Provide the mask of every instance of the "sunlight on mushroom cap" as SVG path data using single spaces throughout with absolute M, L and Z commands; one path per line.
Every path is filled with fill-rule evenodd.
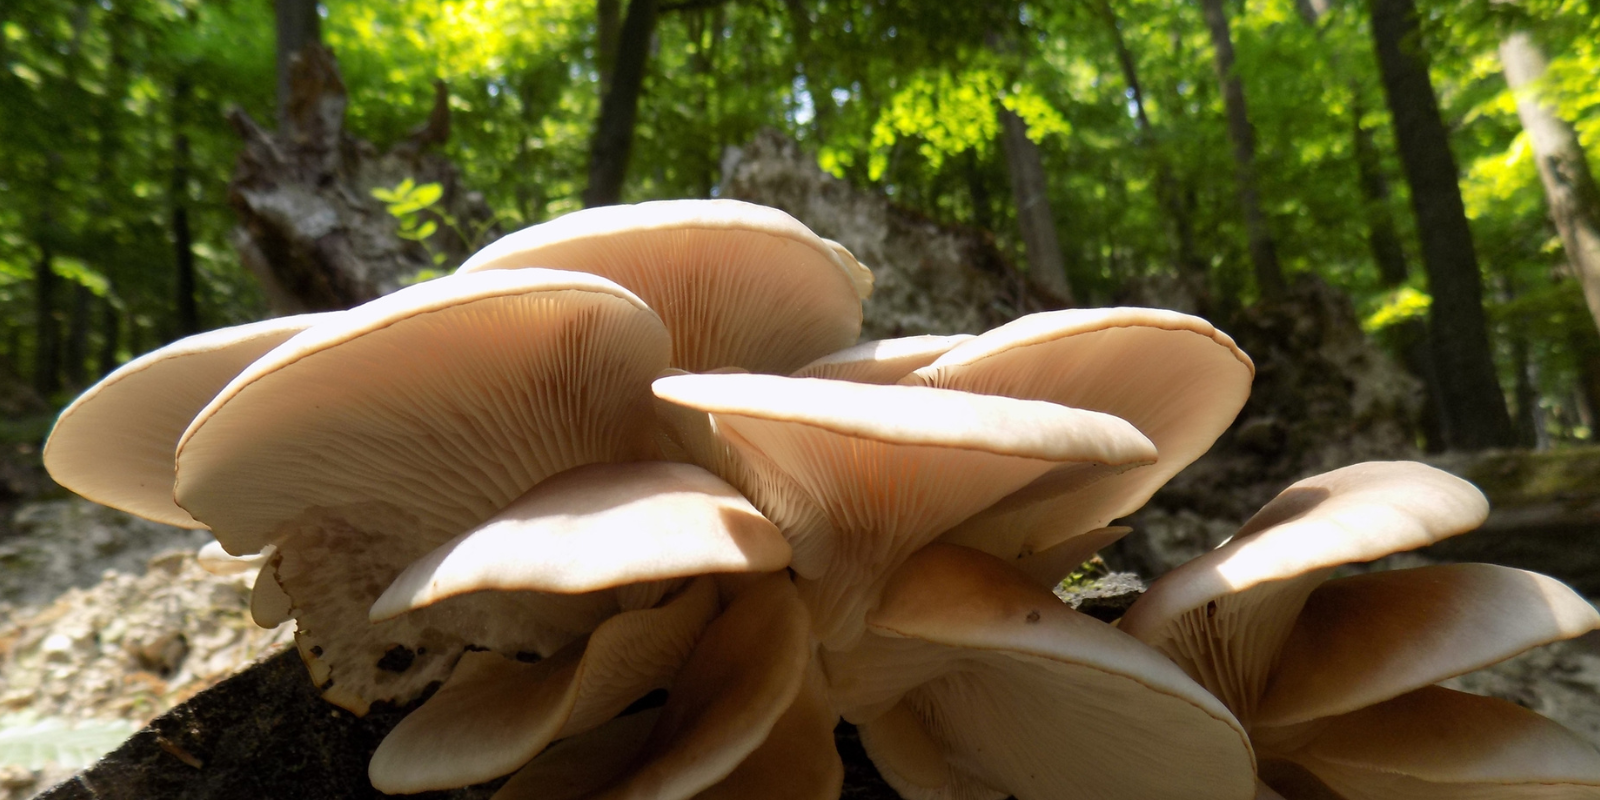
M 822 378 L 874 384 L 894 384 L 915 370 L 928 365 L 957 345 L 975 337 L 965 334 L 948 336 L 924 335 L 864 342 L 819 358 L 795 371 L 791 377 L 806 378 Z
M 458 273 L 531 267 L 577 270 L 602 276 L 629 288 L 660 314 L 672 337 L 672 365 L 698 373 L 722 366 L 739 366 L 753 371 L 787 373 L 816 358 L 856 342 L 862 321 L 861 301 L 871 289 L 870 273 L 836 243 L 824 240 L 783 211 L 733 200 L 661 201 L 586 209 L 503 237 L 470 258 Z

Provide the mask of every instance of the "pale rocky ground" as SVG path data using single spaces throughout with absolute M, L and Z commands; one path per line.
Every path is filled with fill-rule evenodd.
M 12 536 L 0 539 L 0 799 L 27 798 L 74 774 L 91 759 L 162 713 L 290 641 L 291 625 L 264 631 L 249 621 L 248 604 L 251 575 L 219 578 L 200 569 L 194 555 L 210 534 L 156 524 L 78 499 L 36 502 L 20 507 L 11 521 Z

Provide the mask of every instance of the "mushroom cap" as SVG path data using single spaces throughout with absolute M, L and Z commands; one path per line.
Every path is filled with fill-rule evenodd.
M 1130 422 L 1153 442 L 1161 457 L 1155 464 L 1121 472 L 1085 471 L 1076 466 L 1063 468 L 1071 479 L 1049 474 L 966 521 L 944 537 L 946 542 L 978 548 L 1006 559 L 1041 550 L 1074 535 L 1101 528 L 1141 507 L 1160 486 L 1206 451 L 1234 419 L 1248 396 L 1255 367 L 1229 337 L 1197 317 L 1156 309 L 1116 308 L 1057 311 L 1026 316 L 966 341 L 901 381 L 906 383 L 1049 402 L 1111 414 Z
M 909 780 L 942 778 L 925 755 L 931 742 L 963 776 L 948 796 L 981 790 L 1009 793 L 1022 800 L 1073 796 L 1162 798 L 1224 797 L 1245 800 L 1254 794 L 1254 760 L 1245 731 L 1222 704 L 1161 655 L 1114 628 L 1073 611 L 1019 572 L 981 551 L 935 543 L 914 554 L 889 581 L 880 606 L 868 617 L 869 635 L 857 651 L 824 654 L 840 709 L 863 727 L 863 741 L 897 749 L 896 772 Z M 928 740 L 904 737 L 907 710 Z M 888 722 L 903 733 L 875 725 L 886 711 L 901 716 Z
M 1436 687 L 1426 687 L 1385 702 L 1328 720 L 1310 744 L 1284 756 L 1310 770 L 1316 777 L 1343 796 L 1363 800 L 1563 800 L 1600 797 L 1600 754 L 1591 743 L 1540 715 L 1509 702 Z
M 589 208 L 503 237 L 468 259 L 458 273 L 536 267 L 584 271 L 611 279 L 633 291 L 660 314 L 672 337 L 672 365 L 696 372 L 736 365 L 752 371 L 787 373 L 820 356 L 852 344 L 859 335 L 862 318 L 861 300 L 871 289 L 870 273 L 836 243 L 822 239 L 789 215 L 775 209 L 732 200 L 681 200 Z
M 666 461 L 585 465 L 547 479 L 480 526 L 448 542 L 406 568 L 375 603 L 370 616 L 378 622 L 452 596 L 489 589 L 581 593 L 635 583 L 721 572 L 770 572 L 786 567 L 792 551 L 780 532 L 731 486 L 697 466 Z
M 557 741 L 520 770 L 493 795 L 491 800 L 580 800 L 600 789 L 615 776 L 625 771 L 643 747 L 660 717 L 660 708 L 652 708 L 619 717 L 593 730 Z
M 1600 627 L 1600 615 L 1590 603 L 1553 578 L 1521 570 L 1484 564 L 1451 564 L 1365 574 L 1327 581 L 1312 592 L 1283 647 L 1269 687 L 1251 722 L 1256 725 L 1288 725 L 1349 712 L 1496 663 L 1539 645 L 1578 636 Z
M 799 583 L 825 647 L 846 647 L 854 639 L 883 579 L 911 553 L 954 524 L 1064 461 L 1127 464 L 1155 458 L 1148 441 L 1126 422 L 1107 415 L 1038 402 L 911 386 L 889 386 L 759 375 L 686 375 L 661 378 L 653 385 L 658 398 L 712 415 L 717 433 L 748 457 L 745 464 L 756 469 L 776 469 L 823 511 L 830 528 L 803 539 L 788 530 L 796 572 L 817 577 Z M 738 487 L 765 511 L 761 485 Z
M 155 521 L 186 528 L 206 528 L 172 500 L 176 445 L 195 415 L 244 368 L 274 347 L 332 314 L 309 314 L 268 320 L 190 336 L 139 357 L 118 368 L 73 401 L 59 416 L 43 449 L 43 462 L 55 482 L 89 499 Z
M 368 771 L 374 787 L 386 793 L 409 793 L 469 785 L 507 774 L 521 767 L 553 741 L 597 728 L 651 691 L 668 685 L 719 608 L 714 582 L 703 576 L 661 607 L 624 612 L 603 622 L 585 639 L 576 640 L 551 657 L 529 664 L 486 652 L 467 652 L 438 692 L 391 731 L 374 754 Z
M 197 563 L 210 574 L 220 576 L 238 575 L 253 570 L 259 570 L 274 550 L 271 546 L 258 553 L 242 556 L 234 556 L 224 550 L 219 542 L 214 540 L 202 546 L 196 555 Z
M 592 796 L 597 800 L 687 800 L 725 780 L 768 739 L 806 686 L 812 648 L 806 614 L 786 573 L 761 578 L 739 593 L 720 616 L 708 626 L 672 684 L 660 717 L 638 758 L 609 787 Z M 818 727 L 802 719 L 779 734 L 786 742 Z M 814 742 L 799 753 L 815 754 Z
M 1309 594 L 1339 565 L 1367 561 L 1422 546 L 1474 528 L 1487 516 L 1487 502 L 1473 485 L 1436 469 L 1413 462 L 1366 462 L 1302 480 L 1285 490 L 1248 521 L 1233 538 L 1216 549 L 1180 566 L 1154 582 L 1121 619 L 1120 628 L 1169 655 L 1224 701 L 1242 719 L 1252 719 L 1275 662 Z
M 436 530 L 428 549 L 482 521 L 548 476 L 589 462 L 625 460 L 642 452 L 648 431 L 640 406 L 648 402 L 648 383 L 665 365 L 668 342 L 658 317 L 631 293 L 595 275 L 547 270 L 520 270 L 444 278 L 402 290 L 342 314 L 287 341 L 241 373 L 194 419 L 178 447 L 178 502 L 212 527 L 230 553 L 254 552 L 283 534 L 280 528 L 309 509 L 336 510 L 357 503 L 382 503 L 417 517 L 418 527 Z
M 874 384 L 894 384 L 916 369 L 926 366 L 954 347 L 975 337 L 969 334 L 947 336 L 923 335 L 863 342 L 817 359 L 795 371 L 791 377 L 808 378 L 822 378 Z

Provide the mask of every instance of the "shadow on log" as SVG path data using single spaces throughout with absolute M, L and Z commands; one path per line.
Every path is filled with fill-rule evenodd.
M 230 189 L 230 202 L 241 220 L 231 237 L 246 267 L 258 277 L 275 312 L 282 314 L 347 308 L 393 291 L 425 269 L 453 269 L 475 250 L 500 235 L 482 195 L 464 189 L 456 166 L 430 150 L 448 139 L 450 123 L 448 93 L 442 81 L 435 84 L 434 107 L 427 121 L 386 152 L 349 135 L 343 128 L 347 94 L 332 53 L 314 45 L 295 56 L 283 131 L 268 132 L 240 109 L 230 111 L 229 120 L 244 142 Z M 397 218 L 371 192 L 396 186 L 406 179 L 422 184 L 438 183 L 443 193 L 427 213 L 438 229 L 424 240 L 402 238 Z

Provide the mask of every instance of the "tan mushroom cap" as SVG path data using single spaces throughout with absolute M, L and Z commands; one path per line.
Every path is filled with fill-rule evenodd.
M 275 628 L 293 618 L 293 601 L 283 589 L 277 577 L 278 557 L 275 553 L 261 564 L 251 591 L 250 602 L 250 609 L 252 620 L 257 626 L 268 629 Z
M 794 700 L 759 747 L 744 758 L 732 772 L 717 783 L 694 796 L 695 800 L 748 800 L 753 797 L 768 800 L 838 800 L 844 780 L 844 767 L 835 745 L 834 732 L 839 718 L 829 703 L 825 679 L 813 661 Z
M 975 547 L 1006 559 L 1049 547 L 1065 538 L 1102 527 L 1142 506 L 1161 485 L 1207 450 L 1233 420 L 1247 399 L 1255 367 L 1231 339 L 1200 318 L 1156 309 L 1116 308 L 1060 311 L 1025 316 L 960 345 L 901 382 L 1050 402 L 1111 414 L 1130 422 L 1153 442 L 1161 457 L 1154 465 L 1110 475 L 1102 471 L 1063 480 L 1054 474 L 987 509 L 951 532 L 945 541 Z
M 1451 564 L 1367 574 L 1329 581 L 1312 592 L 1283 648 L 1269 688 L 1252 721 L 1255 725 L 1288 725 L 1352 711 L 1500 661 L 1537 646 L 1578 636 L 1600 627 L 1600 612 L 1559 581 L 1535 573 L 1485 564 Z
M 870 293 L 870 274 L 852 258 L 843 258 L 840 245 L 820 238 L 789 215 L 775 209 L 732 200 L 681 200 L 601 207 L 579 211 L 501 238 L 468 260 L 458 273 L 536 267 L 583 271 L 611 279 L 633 291 L 660 314 L 672 337 L 672 365 L 696 372 L 736 365 L 752 371 L 787 373 L 816 358 L 854 343 L 860 333 L 862 292 Z
M 155 521 L 186 528 L 206 527 L 172 501 L 176 444 L 196 414 L 244 368 L 274 347 L 315 323 L 329 319 L 331 314 L 306 314 L 233 327 L 190 336 L 128 362 L 79 396 L 58 418 L 43 451 L 43 461 L 55 482 L 89 499 Z
M 1132 532 L 1132 528 L 1124 526 L 1113 526 L 1087 532 L 1068 539 L 1048 549 L 1017 559 L 1012 565 L 1035 580 L 1042 588 L 1052 589 L 1101 550 Z
M 628 584 L 725 572 L 770 572 L 787 567 L 792 552 L 779 530 L 730 485 L 695 465 L 666 462 L 630 462 L 581 466 L 545 480 L 483 524 L 449 542 L 407 567 L 374 604 L 370 618 L 379 622 L 452 596 L 491 589 L 569 593 L 589 592 Z
M 726 779 L 769 738 L 804 688 L 812 649 L 806 614 L 786 574 L 777 574 L 762 579 L 743 590 L 706 630 L 669 689 L 668 701 L 639 758 L 607 788 L 591 796 L 599 800 L 686 800 Z M 802 720 L 795 725 L 803 732 L 817 727 Z M 780 733 L 787 741 L 794 731 Z
M 845 647 L 854 639 L 883 579 L 909 554 L 949 527 L 1063 462 L 1132 463 L 1151 460 L 1155 455 L 1147 440 L 1126 422 L 1107 415 L 1047 403 L 911 386 L 888 386 L 758 375 L 688 375 L 660 378 L 653 386 L 659 398 L 713 415 L 718 433 L 749 457 L 751 468 L 775 467 L 822 509 L 833 529 L 825 534 L 797 540 L 789 530 L 796 571 L 818 577 L 799 584 L 825 647 Z M 759 508 L 764 508 L 760 487 L 740 486 Z
M 546 477 L 584 463 L 624 460 L 640 453 L 647 436 L 648 383 L 665 365 L 668 342 L 658 317 L 622 287 L 592 275 L 546 270 L 521 270 L 444 278 L 401 290 L 306 331 L 261 358 L 225 388 L 197 417 L 178 446 L 178 502 L 212 527 L 230 553 L 254 552 L 283 534 L 280 528 L 308 509 L 337 510 L 358 503 L 381 503 L 415 516 L 428 550 L 492 515 Z
M 196 555 L 197 564 L 210 574 L 220 576 L 231 576 L 259 570 L 275 550 L 272 545 L 258 553 L 236 557 L 226 552 L 218 541 L 213 540 L 202 546 Z
M 894 384 L 912 372 L 931 363 L 954 347 L 974 337 L 968 333 L 950 336 L 924 335 L 864 342 L 817 359 L 794 372 L 792 377 L 809 378 L 822 378 L 874 384 Z
M 858 652 L 825 655 L 838 702 L 849 719 L 852 706 L 861 712 L 865 740 L 895 749 L 895 772 L 910 782 L 945 779 L 925 755 L 931 742 L 963 774 L 953 786 L 921 786 L 932 796 L 966 796 L 986 790 L 1031 800 L 1069 796 L 1163 798 L 1252 798 L 1255 790 L 1254 759 L 1245 731 L 1220 703 L 1163 656 L 1116 629 L 1073 611 L 1020 573 L 991 556 L 966 548 L 934 543 L 913 555 L 888 583 L 881 606 L 868 617 L 870 636 Z M 888 702 L 906 706 L 888 719 L 889 728 L 874 725 Z M 928 740 L 906 737 L 909 711 Z M 912 682 L 897 699 L 892 692 L 895 673 Z
M 1363 562 L 1420 547 L 1475 528 L 1487 516 L 1487 502 L 1473 485 L 1434 468 L 1412 462 L 1369 462 L 1340 469 L 1297 482 L 1260 510 L 1226 544 L 1176 568 L 1153 583 L 1119 622 L 1122 629 L 1164 652 L 1225 701 L 1240 719 L 1252 719 L 1277 657 L 1308 595 L 1339 565 Z
M 1286 756 L 1307 768 L 1324 783 L 1350 800 L 1571 800 L 1600 797 L 1600 753 L 1586 740 L 1536 713 L 1500 699 L 1471 695 L 1438 687 L 1428 687 L 1331 720 L 1309 745 Z
M 487 652 L 467 652 L 438 692 L 391 731 L 374 754 L 368 771 L 374 787 L 386 793 L 410 793 L 469 785 L 507 774 L 524 765 L 554 740 L 594 730 L 651 690 L 667 687 L 718 610 L 717 592 L 712 579 L 702 577 L 661 607 L 622 613 L 603 622 L 588 638 L 575 641 L 551 657 L 529 665 Z
M 660 708 L 652 708 L 617 718 L 588 732 L 558 741 L 520 770 L 492 796 L 491 800 L 580 800 L 600 789 L 615 776 L 624 772 L 646 743 L 660 716 Z

